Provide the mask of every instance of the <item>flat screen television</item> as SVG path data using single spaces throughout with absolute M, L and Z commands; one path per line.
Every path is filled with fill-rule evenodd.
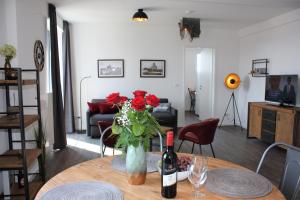
M 278 102 L 282 105 L 296 105 L 297 87 L 298 75 L 270 75 L 266 77 L 265 100 L 268 101 L 274 102 Z

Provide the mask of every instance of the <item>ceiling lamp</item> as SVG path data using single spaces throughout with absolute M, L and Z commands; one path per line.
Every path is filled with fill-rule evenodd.
M 188 34 L 191 42 L 195 38 L 199 38 L 200 34 L 201 34 L 200 23 L 200 19 L 198 18 L 182 18 L 182 19 L 178 24 L 179 26 L 181 39 L 184 39 Z
M 240 83 L 240 78 L 237 74 L 233 73 L 228 74 L 225 78 L 224 81 L 225 86 L 229 89 L 237 89 L 239 87 Z
M 133 15 L 132 20 L 138 22 L 144 22 L 148 21 L 148 18 L 147 14 L 142 10 L 144 9 L 138 9 L 138 11 Z

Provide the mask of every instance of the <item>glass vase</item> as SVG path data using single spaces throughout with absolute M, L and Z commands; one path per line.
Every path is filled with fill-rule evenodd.
M 10 69 L 11 67 L 10 59 L 5 59 L 4 68 L 6 69 Z
M 147 167 L 146 154 L 144 149 L 143 144 L 140 143 L 137 147 L 132 146 L 134 145 L 129 145 L 127 149 L 126 160 L 126 168 L 128 176 L 128 180 L 129 184 L 134 185 L 141 185 L 145 183 L 147 171 Z

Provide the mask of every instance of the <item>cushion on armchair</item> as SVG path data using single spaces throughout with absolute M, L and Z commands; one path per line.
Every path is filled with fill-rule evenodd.
M 171 103 L 160 103 L 157 107 L 153 108 L 153 112 L 170 112 L 171 107 Z
M 114 114 L 118 112 L 118 110 L 117 106 L 110 104 L 106 102 L 99 102 L 98 104 L 98 108 L 101 114 Z
M 97 113 L 99 113 L 99 110 L 98 103 L 87 102 L 90 112 L 94 114 Z
M 89 109 L 92 112 L 90 113 L 96 114 L 100 113 L 101 114 L 114 114 L 118 112 L 118 108 L 117 107 L 113 105 L 103 101 L 98 101 L 100 102 L 87 102 Z

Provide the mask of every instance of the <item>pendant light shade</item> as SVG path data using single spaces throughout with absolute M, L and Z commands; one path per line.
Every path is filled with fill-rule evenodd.
M 142 22 L 148 21 L 148 17 L 147 14 L 142 10 L 144 9 L 138 9 L 138 11 L 133 15 L 132 19 L 133 21 Z

